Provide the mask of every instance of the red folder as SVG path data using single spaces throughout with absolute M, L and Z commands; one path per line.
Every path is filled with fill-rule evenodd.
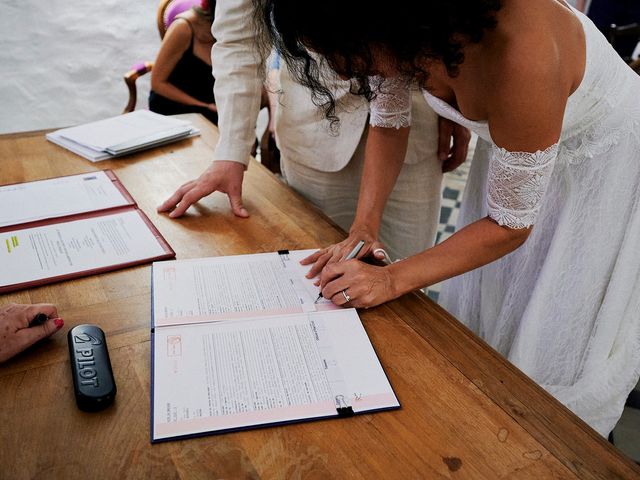
M 111 271 L 148 263 L 155 261 L 175 258 L 175 252 L 146 215 L 137 205 L 135 201 L 113 171 L 105 170 L 104 172 L 122 194 L 127 202 L 125 205 L 75 214 L 43 219 L 25 223 L 0 227 L 0 235 L 9 231 L 13 232 L 41 226 L 67 223 L 73 221 L 112 215 L 135 210 L 158 242 L 164 252 L 163 254 L 142 258 L 124 263 L 110 265 L 102 267 L 43 278 L 37 280 L 7 285 L 0 285 L 0 293 L 5 293 L 62 281 Z

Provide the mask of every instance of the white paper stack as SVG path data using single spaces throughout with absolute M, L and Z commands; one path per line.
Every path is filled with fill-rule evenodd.
M 162 115 L 146 110 L 138 110 L 126 114 L 82 125 L 58 130 L 47 134 L 47 139 L 93 162 L 105 160 L 176 141 L 188 137 L 199 135 L 199 130 L 191 125 L 188 121 Z

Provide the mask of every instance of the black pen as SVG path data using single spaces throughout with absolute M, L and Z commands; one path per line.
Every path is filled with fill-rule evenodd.
M 361 250 L 364 245 L 365 245 L 365 241 L 360 240 L 358 243 L 352 250 L 344 259 L 344 261 L 350 260 L 356 257 Z M 323 296 L 321 290 L 317 298 L 314 303 L 314 304 L 318 302 Z
M 48 316 L 46 314 L 42 313 L 38 313 L 29 323 L 29 327 L 39 326 L 43 324 L 48 320 Z

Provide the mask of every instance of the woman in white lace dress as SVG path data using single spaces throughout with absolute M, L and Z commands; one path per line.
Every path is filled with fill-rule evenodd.
M 424 90 L 425 98 L 439 115 L 476 132 L 480 136 L 465 193 L 458 232 L 439 245 L 385 268 L 354 261 L 325 264 L 343 255 L 357 239 L 353 238 L 322 250 L 309 260 L 324 268 L 320 277 L 323 295 L 342 305 L 361 307 L 374 306 L 412 290 L 450 278 L 442 293 L 442 302 L 449 311 L 603 435 L 611 432 L 640 373 L 640 77 L 625 65 L 590 21 L 560 0 L 447 0 L 382 2 L 378 0 L 324 1 L 312 5 L 296 0 L 263 0 L 260 5 L 271 37 L 291 67 L 325 105 L 330 119 L 332 106 L 304 46 L 322 55 L 339 74 L 356 80 L 353 84 L 372 99 L 370 135 L 358 214 L 369 219 L 373 236 L 403 147 L 409 125 L 409 82 L 401 78 L 415 79 Z

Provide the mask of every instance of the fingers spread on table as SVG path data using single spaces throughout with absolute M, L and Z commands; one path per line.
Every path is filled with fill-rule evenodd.
M 171 210 L 175 208 L 180 201 L 184 195 L 191 187 L 196 181 L 189 181 L 184 184 L 177 190 L 166 200 L 158 207 L 158 212 L 163 212 Z
M 228 193 L 229 201 L 232 211 L 236 216 L 243 218 L 249 217 L 249 213 L 244 206 L 242 200 L 242 194 L 241 189 L 231 188 Z
M 170 214 L 170 217 L 174 218 L 182 216 L 190 206 L 200 200 L 205 194 L 199 191 L 197 187 L 193 187 L 182 196 L 182 198 L 175 208 Z

